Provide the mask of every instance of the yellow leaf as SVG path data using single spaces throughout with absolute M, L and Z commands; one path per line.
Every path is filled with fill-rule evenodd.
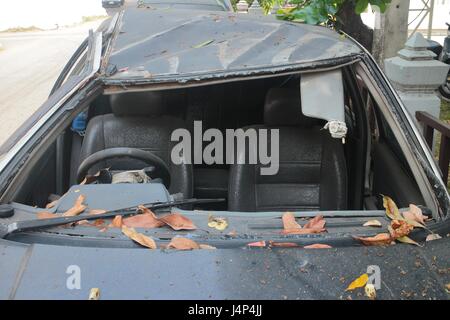
M 363 274 L 355 280 L 349 285 L 345 291 L 349 291 L 353 290 L 357 288 L 364 287 L 367 283 L 369 276 L 368 278 L 368 274 L 364 273 L 366 274 Z
M 403 220 L 403 218 L 400 213 L 398 208 L 394 201 L 389 197 L 387 196 L 383 196 L 383 205 L 386 210 L 386 215 L 392 220 Z
M 208 220 L 208 225 L 210 228 L 214 228 L 220 231 L 221 231 L 225 230 L 228 226 L 228 223 L 226 219 L 224 218 L 214 217 L 211 215 L 209 215 Z
M 128 237 L 141 245 L 151 249 L 156 249 L 157 247 L 155 242 L 152 238 L 148 237 L 143 234 L 136 232 L 134 228 L 129 228 L 123 224 L 122 229 L 122 233 L 123 233 Z
M 362 225 L 365 227 L 382 227 L 382 224 L 377 220 L 370 220 L 368 221 Z
M 408 244 L 412 244 L 420 247 L 421 245 L 416 242 L 407 236 L 403 236 L 403 237 L 396 238 L 397 241 Z

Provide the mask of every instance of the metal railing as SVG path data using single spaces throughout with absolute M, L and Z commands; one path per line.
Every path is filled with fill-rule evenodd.
M 423 124 L 424 128 L 424 136 L 427 143 L 431 151 L 433 148 L 433 143 L 434 131 L 436 130 L 441 133 L 441 137 L 438 163 L 443 176 L 444 183 L 447 185 L 448 183 L 449 167 L 450 159 L 450 125 L 434 117 L 428 113 L 421 111 L 416 111 L 416 117 L 419 122 Z

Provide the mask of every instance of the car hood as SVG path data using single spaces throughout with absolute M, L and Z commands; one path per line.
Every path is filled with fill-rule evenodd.
M 317 66 L 335 61 L 355 60 L 362 52 L 358 46 L 346 37 L 326 28 L 277 20 L 274 16 L 249 15 L 226 12 L 216 12 L 146 7 L 126 9 L 117 24 L 116 35 L 111 43 L 109 52 L 106 58 L 104 81 L 108 84 L 130 81 L 152 82 L 204 80 L 214 78 L 218 79 L 233 76 L 245 76 L 256 74 L 289 71 L 300 67 Z
M 367 271 L 368 266 L 379 266 L 381 287 L 377 292 L 377 299 L 448 299 L 445 284 L 450 282 L 448 270 L 448 250 L 449 240 L 447 238 L 427 243 L 423 248 L 400 244 L 389 247 L 355 247 L 324 249 L 274 248 L 249 248 L 183 251 L 73 247 L 39 244 L 27 245 L 1 240 L 0 245 L 0 299 L 87 299 L 91 288 L 100 288 L 101 299 L 350 299 L 364 299 L 363 288 L 350 292 L 344 292 L 349 283 Z M 74 269 L 79 267 L 80 289 L 68 289 L 67 283 Z

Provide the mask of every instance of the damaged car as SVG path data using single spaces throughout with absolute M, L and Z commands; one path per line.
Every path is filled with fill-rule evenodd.
M 276 20 L 269 16 L 249 15 L 172 6 L 171 10 L 143 6 L 130 7 L 104 22 L 96 32 L 92 32 L 70 59 L 56 83 L 48 100 L 0 149 L 0 299 L 87 299 L 93 287 L 101 299 L 344 299 L 448 299 L 449 268 L 449 193 L 426 142 L 395 92 L 368 52 L 352 39 L 327 28 Z M 363 275 L 363 281 L 351 282 Z

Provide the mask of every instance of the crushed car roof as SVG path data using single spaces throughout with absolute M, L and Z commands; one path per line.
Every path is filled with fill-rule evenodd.
M 275 16 L 269 16 L 223 12 L 214 12 L 168 8 L 147 8 L 127 8 L 119 19 L 117 30 L 109 51 L 105 65 L 105 80 L 111 82 L 129 80 L 138 82 L 185 81 L 265 73 L 272 73 L 292 70 L 306 65 L 317 67 L 323 64 L 342 63 L 356 59 L 363 52 L 356 44 L 346 37 L 326 28 L 276 20 Z

